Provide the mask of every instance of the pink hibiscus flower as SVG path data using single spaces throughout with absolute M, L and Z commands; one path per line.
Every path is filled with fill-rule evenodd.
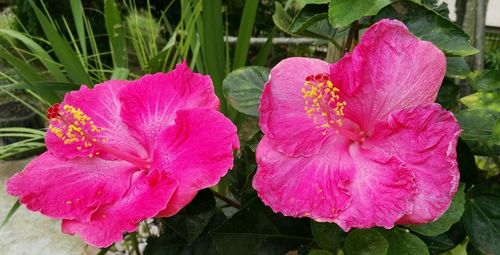
M 78 91 L 68 93 L 59 107 L 58 103 L 49 109 L 50 126 L 46 136 L 47 151 L 28 164 L 25 169 L 8 180 L 7 191 L 11 194 L 20 197 L 20 201 L 29 209 L 57 219 L 62 219 L 62 232 L 69 234 L 78 234 L 89 244 L 104 247 L 122 239 L 122 233 L 135 231 L 139 222 L 148 218 L 170 216 L 176 213 L 193 199 L 198 190 L 214 185 L 233 165 L 233 150 L 240 147 L 235 127 L 225 116 L 218 112 L 219 100 L 215 95 L 210 77 L 192 73 L 184 62 L 171 72 L 148 75 L 132 82 L 112 80 L 98 85 L 91 89 L 84 86 Z
M 395 223 L 404 224 L 426 223 L 435 220 L 446 211 L 457 188 L 459 180 L 456 158 L 456 145 L 460 130 L 456 120 L 453 115 L 434 102 L 444 75 L 446 67 L 444 54 L 429 42 L 421 41 L 412 35 L 401 21 L 382 20 L 368 29 L 355 49 L 333 65 L 319 60 L 307 58 L 289 58 L 282 61 L 272 69 L 269 80 L 264 89 L 259 110 L 261 115 L 260 125 L 265 135 L 257 149 L 258 170 L 253 181 L 253 185 L 261 199 L 275 211 L 293 217 L 309 217 L 317 221 L 334 222 L 347 231 L 351 228 L 365 228 L 377 226 L 392 228 Z

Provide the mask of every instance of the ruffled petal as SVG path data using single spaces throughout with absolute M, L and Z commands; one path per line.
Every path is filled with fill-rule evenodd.
M 430 42 L 422 41 L 410 33 L 401 21 L 383 19 L 372 26 L 363 34 L 360 44 L 355 47 L 352 54 L 348 54 L 335 64 L 331 65 L 331 78 L 335 85 L 340 87 L 340 97 L 347 101 L 344 111 L 345 117 L 360 125 L 361 129 L 370 134 L 377 123 L 386 119 L 391 112 L 405 108 L 433 103 L 435 100 L 446 69 L 446 62 L 444 54 Z
M 262 130 L 270 139 L 274 141 L 278 150 L 290 156 L 310 156 L 318 153 L 322 145 L 329 137 L 322 134 L 323 130 L 316 128 L 316 124 L 309 118 L 304 109 L 305 105 L 305 99 L 301 91 L 305 86 L 306 78 L 311 75 L 324 74 L 329 73 L 329 64 L 318 59 L 294 57 L 285 59 L 278 63 L 271 71 L 268 82 L 266 84 L 262 95 L 259 109 L 260 115 L 260 126 Z
M 121 111 L 121 115 L 124 121 L 130 128 L 134 130 L 136 135 L 148 149 L 154 148 L 155 143 L 159 134 L 166 128 L 174 123 L 175 114 L 178 109 L 201 108 L 218 109 L 219 105 L 219 101 L 215 94 L 211 79 L 209 76 L 193 73 L 188 67 L 186 63 L 177 65 L 174 70 L 168 73 L 159 73 L 152 75 L 146 75 L 137 80 L 132 82 L 125 88 L 120 93 L 119 97 L 123 104 Z
M 258 168 L 253 181 L 253 185 L 262 201 L 276 212 L 280 212 L 287 216 L 300 217 L 309 217 L 317 221 L 335 221 L 339 212 L 346 209 L 350 205 L 351 197 L 348 189 L 356 170 L 351 158 L 348 153 L 348 140 L 337 140 L 334 144 L 330 143 L 317 154 L 311 157 L 294 157 L 286 156 L 275 148 L 270 138 L 266 135 L 259 143 L 256 154 Z
M 364 228 L 377 227 L 392 228 L 397 220 L 407 213 L 411 211 L 413 205 L 412 200 L 413 195 L 416 191 L 413 172 L 400 160 L 387 154 L 383 151 L 374 149 L 368 149 L 358 144 L 353 144 L 350 148 L 350 154 L 356 169 L 356 173 L 349 187 L 350 194 L 352 198 L 351 203 L 347 209 L 341 212 L 335 222 L 346 231 L 352 228 Z
M 20 197 L 20 202 L 33 211 L 39 211 L 43 214 L 55 218 L 60 218 L 86 220 L 99 207 L 119 200 L 127 190 L 132 173 L 136 170 L 134 166 L 124 161 L 107 161 L 99 158 L 85 159 L 80 158 L 69 160 L 63 160 L 49 152 L 45 152 L 29 163 L 22 172 L 16 174 L 7 181 L 7 192 L 12 195 Z
M 62 231 L 67 234 L 73 235 L 75 234 L 80 235 L 85 242 L 98 247 L 106 247 L 110 245 L 114 242 L 122 240 L 124 232 L 132 232 L 136 230 L 139 223 L 144 220 L 155 216 L 158 212 L 164 208 L 177 187 L 176 181 L 160 170 L 155 169 L 146 174 L 145 172 L 138 172 L 134 175 L 128 192 L 117 202 L 100 208 L 92 214 L 92 216 L 89 221 L 63 220 L 62 225 Z
M 218 183 L 220 179 L 233 165 L 233 150 L 239 149 L 239 142 L 235 126 L 222 113 L 209 109 L 191 109 L 177 111 L 174 125 L 165 130 L 158 138 L 158 142 L 153 159 L 153 167 L 167 171 L 172 178 L 178 181 L 178 187 L 167 206 L 159 215 L 166 217 L 176 213 L 193 199 L 198 190 L 212 186 Z
M 76 121 L 73 115 L 64 109 L 65 106 L 73 107 L 75 110 L 80 109 L 82 113 L 90 117 L 90 120 L 83 121 L 87 124 L 78 123 L 77 128 L 82 128 L 86 133 L 92 137 L 86 136 L 84 140 L 75 130 L 73 133 L 79 141 L 66 143 L 53 132 L 47 132 L 46 139 L 47 148 L 55 154 L 64 158 L 87 157 L 91 154 L 94 156 L 101 156 L 108 159 L 114 159 L 117 158 L 96 147 L 96 144 L 105 142 L 105 144 L 119 150 L 134 154 L 139 157 L 145 157 L 147 154 L 142 146 L 133 137 L 130 133 L 128 128 L 122 121 L 120 115 L 121 102 L 119 101 L 117 96 L 120 90 L 127 85 L 128 81 L 112 80 L 96 85 L 92 90 L 83 85 L 80 90 L 71 92 L 66 95 L 60 107 L 60 111 L 68 118 L 65 121 L 55 120 L 50 121 L 51 128 L 59 128 L 64 135 L 68 132 L 68 126 Z M 101 130 L 97 131 L 92 129 L 92 125 Z
M 414 173 L 418 192 L 414 196 L 414 209 L 398 222 L 402 224 L 411 224 L 426 223 L 434 220 L 441 216 L 448 208 L 459 183 L 459 174 L 456 157 L 456 146 L 460 130 L 457 122 L 452 113 L 447 111 L 437 104 L 425 105 L 395 112 L 390 115 L 387 120 L 377 125 L 373 137 L 366 140 L 367 144 L 381 148 L 387 152 L 400 158 Z

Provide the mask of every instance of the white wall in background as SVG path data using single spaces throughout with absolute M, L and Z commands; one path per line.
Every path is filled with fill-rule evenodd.
M 500 27 L 500 0 L 489 0 L 488 3 L 486 19 L 486 24 L 487 26 L 491 26 Z M 439 0 L 440 4 L 441 2 L 445 2 L 448 4 L 450 11 L 450 19 L 452 20 L 456 20 L 455 5 L 456 0 Z

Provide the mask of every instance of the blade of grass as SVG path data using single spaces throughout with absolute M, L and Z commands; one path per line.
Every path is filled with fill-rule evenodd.
M 126 45 L 126 30 L 121 20 L 120 13 L 118 9 L 114 0 L 106 0 L 104 5 L 105 21 L 110 47 L 111 49 L 114 68 L 128 68 L 128 57 Z
M 247 59 L 250 42 L 258 5 L 260 0 L 246 0 L 244 5 L 243 12 L 240 22 L 237 41 L 234 56 L 233 69 L 236 69 L 245 65 Z
M 79 40 L 81 51 L 83 55 L 83 56 L 86 60 L 87 55 L 88 55 L 87 51 L 86 36 L 84 24 L 84 18 L 85 14 L 83 9 L 82 2 L 78 0 L 70 0 L 70 4 L 73 18 L 75 26 Z
M 273 38 L 277 35 L 279 31 L 278 30 L 275 26 L 269 35 L 265 43 L 259 51 L 254 62 L 254 65 L 260 66 L 264 66 L 271 52 L 272 48 L 272 44 Z
M 4 29 L 0 29 L 0 34 L 17 39 L 25 45 L 31 52 L 47 69 L 54 78 L 59 81 L 67 82 L 67 79 L 53 59 L 47 51 L 45 50 L 37 43 L 34 40 L 22 33 L 14 30 Z
M 202 48 L 206 70 L 205 70 L 211 77 L 213 81 L 215 91 L 220 100 L 220 111 L 225 114 L 227 114 L 227 103 L 222 92 L 222 82 L 225 75 L 225 65 L 224 61 L 225 51 L 225 47 L 223 37 L 223 33 L 224 29 L 222 23 L 222 5 L 221 0 L 201 0 L 203 4 L 203 11 L 202 15 L 203 23 L 203 35 Z
M 29 2 L 34 11 L 37 18 L 43 30 L 45 35 L 50 43 L 54 52 L 61 63 L 66 69 L 71 80 L 76 83 L 83 84 L 90 84 L 90 77 L 85 71 L 84 67 L 80 61 L 80 59 L 67 40 L 63 38 L 56 28 L 53 25 L 47 16 L 43 14 L 41 10 L 30 0 Z
M 4 218 L 0 226 L 0 229 L 4 227 L 8 222 L 21 205 L 19 200 L 17 200 L 11 208 L 7 214 Z

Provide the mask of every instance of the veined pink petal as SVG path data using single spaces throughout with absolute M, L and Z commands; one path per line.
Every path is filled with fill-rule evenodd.
M 51 120 L 50 123 L 52 127 L 61 129 L 62 133 L 66 135 L 69 125 L 74 125 L 75 128 L 81 128 L 86 133 L 84 138 L 76 131 L 72 131 L 78 141 L 66 143 L 53 132 L 47 132 L 46 139 L 47 148 L 55 154 L 64 157 L 69 158 L 94 156 L 100 156 L 110 159 L 115 159 L 116 157 L 107 153 L 103 150 L 96 147 L 96 143 L 103 143 L 113 148 L 145 158 L 147 154 L 143 147 L 136 141 L 130 133 L 128 127 L 121 121 L 120 112 L 121 103 L 118 99 L 117 95 L 121 89 L 127 85 L 128 81 L 112 80 L 96 85 L 92 90 L 83 85 L 80 90 L 71 92 L 66 95 L 60 107 L 60 111 L 67 117 L 63 120 L 59 119 Z M 62 109 L 67 105 L 72 107 L 76 110 L 81 110 L 82 114 L 87 115 L 91 119 L 81 122 L 76 120 L 69 110 Z M 102 130 L 96 131 L 92 131 L 92 125 Z M 76 126 L 74 122 L 78 122 Z
M 446 69 L 445 58 L 444 54 L 430 42 L 421 41 L 409 32 L 405 25 L 399 21 L 383 19 L 372 26 L 363 34 L 360 44 L 356 46 L 352 53 L 347 55 L 331 66 L 331 77 L 334 84 L 340 87 L 340 97 L 347 101 L 345 108 L 345 117 L 360 125 L 361 129 L 370 134 L 377 123 L 386 119 L 391 112 L 405 108 L 420 105 L 434 103 Z
M 306 78 L 311 75 L 324 74 L 329 74 L 329 64 L 318 59 L 293 57 L 283 60 L 274 67 L 271 71 L 269 79 L 265 87 L 262 95 L 259 109 L 260 115 L 260 125 L 262 130 L 268 137 L 274 141 L 277 149 L 289 156 L 310 156 L 318 153 L 321 147 L 328 137 L 322 134 L 323 130 L 316 128 L 316 124 L 309 118 L 305 111 L 305 100 L 301 89 L 305 88 Z
M 379 149 L 367 149 L 362 145 L 356 144 L 352 144 L 350 148 L 350 154 L 356 169 L 356 173 L 348 189 L 352 198 L 351 203 L 347 209 L 341 212 L 335 222 L 346 231 L 352 228 L 362 228 L 377 227 L 392 228 L 397 220 L 407 213 L 411 211 L 413 204 L 413 195 L 417 192 L 413 173 L 401 160 L 391 156 Z
M 266 134 L 259 144 L 256 153 L 258 169 L 253 180 L 253 185 L 262 201 L 276 212 L 280 212 L 287 216 L 300 217 L 309 217 L 318 221 L 327 221 L 331 222 L 336 220 L 339 212 L 346 209 L 350 204 L 351 199 L 357 199 L 349 193 L 349 186 L 356 171 L 354 164 L 348 153 L 348 139 L 338 140 L 325 146 L 318 154 L 310 157 L 293 157 L 287 156 L 277 150 Z
M 153 159 L 153 168 L 163 169 L 169 173 L 170 178 L 177 180 L 179 186 L 165 209 L 158 215 L 166 217 L 174 214 L 191 201 L 199 190 L 215 185 L 227 172 L 233 165 L 233 150 L 240 148 L 235 126 L 221 113 L 211 109 L 190 109 L 177 111 L 175 124 L 166 129 L 158 138 L 158 142 Z
M 456 145 L 460 131 L 457 121 L 452 114 L 437 104 L 425 105 L 395 112 L 390 115 L 387 120 L 377 125 L 373 136 L 366 141 L 369 145 L 378 147 L 399 158 L 414 171 L 418 193 L 414 194 L 414 206 L 412 211 L 397 222 L 403 224 L 412 224 L 425 223 L 435 220 L 446 211 L 459 184 L 459 175 L 456 158 Z
M 178 109 L 201 108 L 218 109 L 219 105 L 219 100 L 215 95 L 212 83 L 211 78 L 197 73 L 193 73 L 185 63 L 179 64 L 174 70 L 166 74 L 162 73 L 158 73 L 153 75 L 146 75 L 137 80 L 132 82 L 125 88 L 121 91 L 119 96 L 122 102 L 121 116 L 126 124 L 135 131 L 135 134 L 147 148 L 151 150 L 154 146 L 158 136 L 163 130 L 174 123 L 175 114 Z
M 123 198 L 116 202 L 100 208 L 92 214 L 92 216 L 89 221 L 67 220 L 63 220 L 62 225 L 62 232 L 69 234 L 78 234 L 86 242 L 95 246 L 102 247 L 106 247 L 110 245 L 114 242 L 122 240 L 124 232 L 132 232 L 136 230 L 139 223 L 144 220 L 154 216 L 165 207 L 167 203 L 177 186 L 176 181 L 160 170 L 154 169 L 147 173 L 142 171 L 135 173 L 131 182 L 130 188 Z
M 89 219 L 91 214 L 99 207 L 120 200 L 129 187 L 129 181 L 136 168 L 127 162 L 123 161 L 109 161 L 98 158 L 88 159 L 80 158 L 65 160 L 55 156 L 50 152 L 45 152 L 29 163 L 22 172 L 16 174 L 7 181 L 7 192 L 12 195 L 19 196 L 21 203 L 26 205 L 31 211 L 39 211 L 43 214 L 55 218 L 59 218 L 85 220 Z

